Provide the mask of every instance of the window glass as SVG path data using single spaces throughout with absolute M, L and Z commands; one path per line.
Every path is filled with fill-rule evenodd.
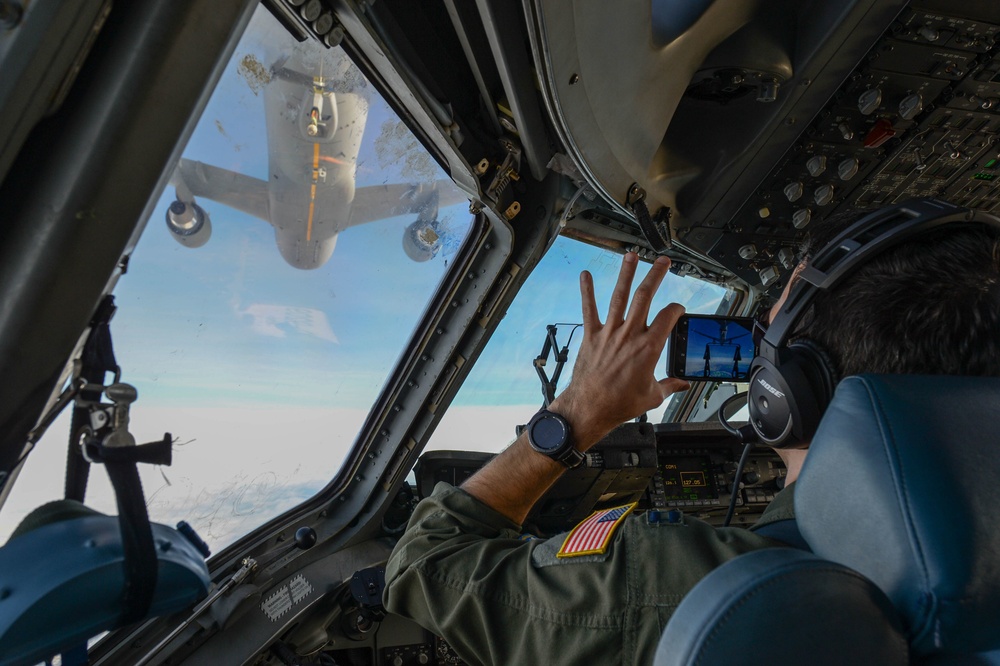
M 312 41 L 298 44 L 263 7 L 259 9 L 226 69 L 168 187 L 163 194 L 115 292 L 118 311 L 110 325 L 123 380 L 136 386 L 139 396 L 131 411 L 131 429 L 140 443 L 159 439 L 168 431 L 175 439 L 172 467 L 139 466 L 152 520 L 170 524 L 187 519 L 215 551 L 313 495 L 337 474 L 362 423 L 471 224 L 467 201 L 340 49 L 327 49 Z M 62 417 L 33 452 L 0 517 L 0 539 L 4 539 L 28 510 L 61 496 L 69 418 Z M 117 513 L 105 471 L 94 466 L 87 502 L 98 510 Z
M 559 390 L 568 384 L 582 337 L 582 329 L 573 333 L 574 325 L 582 322 L 578 275 L 584 269 L 594 276 L 596 301 L 603 320 L 620 269 L 621 255 L 560 236 L 526 281 L 429 442 L 428 449 L 498 452 L 513 440 L 515 426 L 526 422 L 543 403 L 541 383 L 532 361 L 541 354 L 549 324 L 557 324 L 557 340 L 560 349 L 569 342 L 568 358 L 558 384 Z M 673 301 L 684 304 L 688 313 L 714 314 L 726 293 L 725 288 L 691 277 L 682 278 L 669 272 L 651 305 L 651 314 Z M 651 265 L 640 261 L 633 284 L 636 288 Z M 551 353 L 544 369 L 550 380 L 555 370 L 555 356 Z M 647 415 L 651 421 L 660 422 L 667 403 Z M 666 351 L 657 366 L 657 377 L 666 377 L 666 355 Z

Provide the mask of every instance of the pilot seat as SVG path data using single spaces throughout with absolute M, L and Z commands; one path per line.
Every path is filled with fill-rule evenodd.
M 730 664 L 890 665 L 897 664 L 1000 664 L 1000 514 L 993 503 L 1000 492 L 1000 456 L 992 422 L 1000 411 L 1000 378 L 897 375 L 862 375 L 841 382 L 819 428 L 794 491 L 796 522 L 805 548 L 774 548 L 745 554 L 714 570 L 686 595 L 666 627 L 656 653 L 655 666 Z

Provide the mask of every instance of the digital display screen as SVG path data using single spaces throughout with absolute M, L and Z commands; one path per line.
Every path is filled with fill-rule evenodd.
M 744 380 L 748 378 L 750 367 L 754 354 L 752 332 L 748 327 L 743 325 L 743 320 L 689 317 L 688 324 L 684 366 L 685 377 L 703 377 L 718 380 Z
M 699 456 L 671 458 L 668 462 L 661 463 L 660 475 L 663 482 L 663 494 L 667 500 L 682 500 L 714 499 L 718 497 L 715 487 L 715 482 L 710 473 L 710 463 L 707 457 Z

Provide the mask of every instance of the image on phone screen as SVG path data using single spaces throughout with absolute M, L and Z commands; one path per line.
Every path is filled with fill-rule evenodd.
M 755 353 L 752 334 L 752 318 L 686 315 L 678 323 L 671 337 L 670 366 L 672 376 L 696 380 L 724 381 L 743 380 L 748 379 L 751 362 Z

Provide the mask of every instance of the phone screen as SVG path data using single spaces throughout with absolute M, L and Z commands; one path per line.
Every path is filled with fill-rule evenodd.
M 739 381 L 748 379 L 751 362 L 755 354 L 752 331 L 753 318 L 698 315 L 684 315 L 679 321 L 671 335 L 668 362 L 668 372 L 670 376 L 699 381 Z

